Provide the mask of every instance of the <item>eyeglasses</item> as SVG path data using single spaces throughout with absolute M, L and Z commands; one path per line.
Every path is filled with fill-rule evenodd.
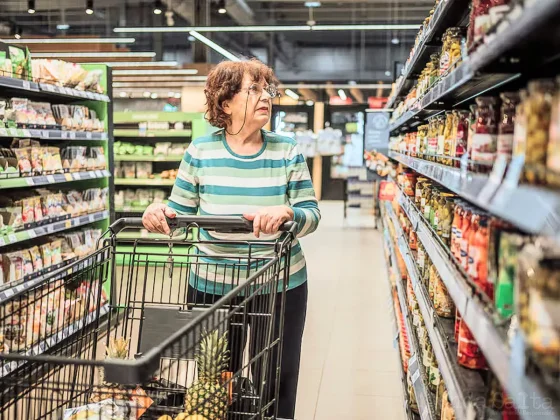
M 266 91 L 271 98 L 272 99 L 273 99 L 280 96 L 280 94 L 276 85 L 272 84 L 264 87 L 256 83 L 254 83 L 248 88 L 243 90 L 247 90 L 249 95 L 253 95 L 256 96 L 261 97 L 263 93 L 263 91 Z

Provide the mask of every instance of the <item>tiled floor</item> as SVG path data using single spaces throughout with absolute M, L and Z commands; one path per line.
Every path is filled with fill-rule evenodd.
M 309 274 L 309 303 L 304 337 L 296 413 L 296 420 L 404 420 L 403 400 L 398 361 L 398 352 L 393 346 L 394 337 L 388 285 L 380 232 L 371 228 L 356 226 L 372 225 L 370 218 L 362 219 L 355 213 L 350 213 L 350 222 L 343 226 L 342 202 L 324 202 L 320 204 L 322 220 L 319 230 L 303 240 Z

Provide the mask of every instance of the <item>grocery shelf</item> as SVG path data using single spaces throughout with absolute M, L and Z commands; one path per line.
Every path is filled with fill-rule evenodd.
M 453 259 L 446 247 L 441 243 L 433 230 L 426 222 L 418 210 L 406 195 L 400 194 L 399 203 L 408 216 L 417 233 L 418 239 L 422 244 L 439 274 L 455 304 L 484 354 L 492 370 L 515 403 L 517 407 L 526 407 L 527 403 L 525 396 L 530 395 L 543 401 L 550 400 L 551 419 L 560 419 L 560 408 L 555 398 L 549 398 L 549 393 L 542 384 L 540 378 L 533 374 L 526 372 L 524 366 L 525 356 L 523 341 L 518 334 L 510 350 L 507 344 L 506 331 L 498 326 L 498 319 L 494 318 L 493 312 L 475 295 L 472 287 L 461 270 L 454 264 Z M 526 420 L 536 420 L 542 418 L 541 412 L 528 410 L 520 410 L 521 417 Z M 424 317 L 428 320 L 433 319 L 434 315 L 429 312 Z M 413 262 L 403 253 L 407 266 Z M 445 371 L 438 358 L 442 375 Z M 437 337 L 438 332 L 432 329 L 431 333 Z M 447 374 L 453 371 L 450 365 Z M 438 352 L 442 351 L 441 347 Z
M 91 92 L 82 91 L 71 88 L 62 87 L 50 84 L 42 83 L 38 83 L 31 81 L 16 78 L 0 76 L 0 88 L 7 89 L 15 93 L 23 94 L 24 93 L 30 96 L 56 96 L 71 99 L 82 99 L 106 102 L 110 102 L 110 99 L 107 95 Z
M 408 64 L 404 69 L 402 77 L 396 87 L 394 96 L 388 101 L 386 108 L 392 108 L 398 98 L 406 95 L 403 91 L 412 87 L 411 80 L 420 74 L 426 64 L 429 60 L 429 57 L 435 50 L 434 40 L 441 37 L 448 28 L 458 23 L 466 13 L 468 9 L 468 0 L 449 0 L 440 2 L 434 13 L 429 25 L 417 47 L 414 54 Z
M 153 130 L 141 131 L 137 129 L 114 129 L 113 133 L 114 137 L 133 137 L 137 138 L 154 137 L 161 137 L 165 138 L 172 137 L 186 137 L 190 138 L 192 135 L 192 130 Z
M 43 129 L 33 129 L 11 128 L 0 128 L 0 137 L 17 138 L 31 138 L 45 140 L 108 140 L 108 135 L 104 132 L 67 131 L 65 130 Z
M 121 213 L 125 212 L 129 213 L 133 213 L 137 212 L 142 213 L 144 212 L 147 206 L 122 206 L 124 207 L 119 207 L 115 208 L 115 212 L 121 212 Z
M 401 379 L 401 385 L 403 386 L 404 406 L 405 413 L 407 420 L 417 420 L 421 418 L 411 409 L 408 394 L 408 386 L 406 374 L 403 368 L 402 357 L 399 350 L 400 357 L 399 366 L 399 371 Z M 392 247 L 392 242 L 386 229 L 384 230 L 385 242 L 390 249 L 389 254 L 385 255 L 387 266 L 387 274 L 389 290 L 391 291 L 390 297 L 391 301 L 393 300 L 392 287 L 390 280 L 389 265 L 394 269 L 398 271 L 394 257 L 395 253 Z M 399 322 L 393 305 L 391 305 L 393 317 L 393 321 L 395 325 L 395 344 L 400 336 Z M 398 299 L 402 309 L 403 301 L 399 295 Z
M 114 160 L 117 161 L 151 162 L 181 162 L 183 155 L 167 156 L 159 156 L 137 155 L 115 155 Z
M 419 410 L 421 420 L 436 419 L 434 407 L 434 397 L 428 387 L 426 380 L 427 376 L 422 363 L 419 362 L 418 358 L 421 358 L 420 347 L 416 337 L 416 333 L 412 325 L 406 302 L 406 296 L 402 284 L 402 277 L 397 277 L 397 293 L 406 328 L 408 335 L 411 356 L 409 360 L 408 365 Z M 396 255 L 391 241 L 389 241 L 392 260 L 396 262 Z M 394 227 L 397 229 L 398 225 Z
M 442 78 L 422 97 L 416 100 L 412 107 L 390 126 L 390 131 L 409 129 L 419 124 L 421 119 L 439 110 L 449 109 L 453 105 L 458 105 L 458 101 L 465 100 L 520 77 L 520 73 L 515 70 L 503 73 L 492 71 L 482 74 L 488 68 L 507 53 L 513 51 L 517 45 L 523 45 L 530 54 L 531 50 L 531 36 L 535 35 L 548 22 L 560 14 L 560 3 L 556 0 L 538 0 L 522 9 L 514 7 L 509 14 L 505 16 L 492 35 L 488 37 L 487 43 L 481 46 L 468 57 L 454 70 Z M 532 60 L 528 59 L 525 67 L 530 66 Z M 515 68 L 509 65 L 510 70 Z M 389 105 L 394 106 L 394 102 Z
M 45 353 L 51 348 L 65 340 L 100 318 L 109 313 L 109 305 L 107 304 L 99 308 L 99 316 L 97 316 L 97 311 L 92 312 L 80 320 L 62 329 L 62 330 L 46 339 L 33 346 L 27 351 L 20 353 L 15 353 L 19 356 L 37 356 Z M 2 368 L 0 372 L 0 378 L 9 374 L 27 363 L 27 360 L 9 361 L 10 354 L 9 353 L 4 356 L 7 358 L 3 361 Z
M 47 235 L 99 221 L 107 219 L 109 216 L 109 211 L 106 210 L 97 212 L 51 223 L 29 229 L 4 235 L 0 235 L 0 248 L 6 246 L 25 241 L 38 237 Z
M 60 174 L 46 175 L 27 177 L 20 177 L 4 178 L 0 176 L 0 189 L 20 188 L 23 187 L 47 185 L 75 181 L 97 179 L 110 177 L 109 171 L 105 170 L 91 170 L 93 171 L 76 172 Z
M 121 232 L 117 234 L 117 239 L 153 239 L 170 240 L 170 236 L 162 234 L 147 232 L 135 231 L 137 232 L 131 231 L 124 231 L 126 232 Z
M 491 176 L 465 172 L 458 169 L 395 152 L 389 152 L 389 157 L 403 164 L 419 173 L 437 182 L 448 189 L 483 209 L 513 224 L 523 231 L 534 234 L 539 234 L 557 237 L 560 227 L 560 193 L 546 188 L 524 184 L 519 185 L 515 182 L 509 182 L 507 174 L 503 181 Z M 527 217 L 528 213 L 532 217 Z
M 175 179 L 162 179 L 158 178 L 150 179 L 123 178 L 122 178 L 117 178 L 113 181 L 115 186 L 148 186 L 152 187 L 163 186 L 173 186 L 175 182 Z

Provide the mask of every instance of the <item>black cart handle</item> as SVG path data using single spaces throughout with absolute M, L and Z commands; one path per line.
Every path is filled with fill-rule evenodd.
M 171 231 L 180 228 L 198 227 L 210 231 L 226 233 L 249 233 L 253 232 L 253 222 L 241 216 L 180 216 L 178 215 L 174 218 L 166 218 Z M 110 229 L 114 235 L 125 229 L 130 228 L 143 228 L 142 218 L 121 218 L 111 224 Z M 280 227 L 279 231 L 284 232 L 294 232 L 296 227 L 296 223 L 292 221 L 288 221 L 283 223 Z

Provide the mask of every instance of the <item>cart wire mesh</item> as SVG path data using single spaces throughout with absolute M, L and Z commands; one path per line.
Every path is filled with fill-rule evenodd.
M 97 252 L 48 277 L 44 283 L 13 295 L 0 303 L 0 327 L 3 334 L 3 349 L 0 353 L 0 419 L 137 419 L 182 418 L 211 419 L 275 419 L 277 409 L 285 297 L 295 225 L 288 226 L 279 239 L 272 241 L 215 241 L 221 245 L 245 246 L 248 253 L 215 256 L 202 254 L 200 249 L 210 241 L 202 241 L 192 227 L 212 228 L 212 219 L 206 224 L 190 221 L 185 226 L 191 232 L 182 239 L 149 239 L 121 240 L 117 234 L 129 225 L 139 226 L 139 219 L 125 219 L 115 223 Z M 216 225 L 227 231 L 238 232 L 250 229 L 244 220 L 241 227 Z M 210 289 L 209 284 L 222 286 Z

